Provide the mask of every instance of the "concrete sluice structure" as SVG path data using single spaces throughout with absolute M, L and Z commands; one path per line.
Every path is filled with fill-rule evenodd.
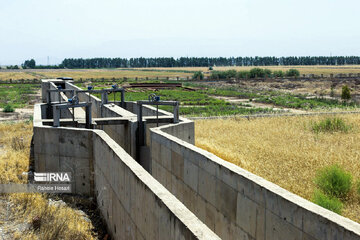
M 101 99 L 84 92 L 78 92 L 79 102 L 91 102 L 91 129 L 85 128 L 85 111 L 81 108 L 60 109 L 60 127 L 53 127 L 52 108 L 48 101 L 48 90 L 62 89 L 71 90 L 82 90 L 68 81 L 51 79 L 42 81 L 43 104 L 35 104 L 34 119 L 34 152 L 36 172 L 71 172 L 75 179 L 71 184 L 73 193 L 86 195 L 95 197 L 109 231 L 114 239 L 252 239 L 264 240 L 281 239 L 287 240 L 296 239 L 308 240 L 321 239 L 360 239 L 360 225 L 310 202 L 277 186 L 194 145 L 194 122 L 181 117 L 178 123 L 173 123 L 173 114 L 159 110 L 159 126 L 157 126 L 156 109 L 150 106 L 142 105 L 142 124 L 138 121 L 139 105 L 135 102 L 102 104 Z M 50 92 L 52 101 L 66 101 L 71 91 L 58 92 Z

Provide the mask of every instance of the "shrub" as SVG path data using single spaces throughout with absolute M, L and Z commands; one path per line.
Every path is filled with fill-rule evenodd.
M 313 123 L 312 128 L 312 129 L 315 133 L 324 132 L 348 132 L 351 128 L 351 126 L 345 123 L 345 122 L 343 119 L 334 117 L 336 118 L 327 118 L 316 123 Z
M 225 79 L 226 77 L 225 71 L 212 71 L 211 76 L 211 78 L 215 79 L 219 78 L 217 79 Z
M 286 72 L 286 76 L 291 77 L 296 77 L 300 76 L 300 72 L 296 69 L 290 69 Z
M 210 71 L 214 69 L 213 68 L 211 65 L 208 70 Z
M 315 179 L 315 183 L 324 193 L 334 197 L 343 198 L 348 194 L 351 188 L 352 181 L 352 177 L 351 174 L 342 169 L 340 166 L 336 165 L 331 165 L 333 166 L 326 167 L 318 172 L 318 173 Z
M 228 70 L 225 72 L 226 78 L 232 78 L 236 77 L 237 73 L 236 70 L 231 69 L 233 70 Z
M 273 74 L 274 77 L 284 77 L 284 72 L 280 70 L 276 71 L 274 71 Z
M 343 100 L 350 100 L 351 98 L 350 90 L 348 86 L 346 85 L 345 84 L 342 88 L 342 92 L 341 97 Z
M 14 112 L 15 111 L 12 105 L 8 104 L 3 108 L 3 112 Z
M 273 72 L 269 69 L 264 69 L 264 75 L 267 77 L 271 77 L 272 73 Z
M 203 73 L 200 71 L 198 71 L 193 74 L 193 79 L 198 79 L 202 80 L 204 77 Z
M 335 197 L 328 196 L 325 194 L 318 190 L 314 192 L 313 201 L 315 203 L 327 209 L 336 213 L 341 214 L 342 209 L 343 205 L 340 200 Z
M 241 78 L 244 79 L 249 77 L 250 76 L 250 72 L 248 71 L 238 71 L 237 74 L 237 78 Z
M 335 95 L 334 87 L 331 87 L 330 92 L 330 97 L 334 97 Z
M 250 71 L 250 78 L 263 77 L 265 76 L 265 72 L 264 69 L 258 68 L 252 68 Z
M 232 78 L 237 76 L 237 74 L 236 70 L 228 70 L 226 71 L 212 71 L 211 76 L 213 79 L 217 79 L 217 78 L 221 79 Z

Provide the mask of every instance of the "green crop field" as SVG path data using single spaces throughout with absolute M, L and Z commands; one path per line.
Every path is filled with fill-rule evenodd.
M 15 108 L 21 108 L 26 106 L 30 104 L 36 99 L 36 94 L 38 90 L 39 92 L 40 86 L 39 84 L 26 84 L 22 85 L 18 84 L 2 84 L 4 85 L 0 85 L 0 108 L 4 108 L 3 107 L 8 104 L 12 105 Z

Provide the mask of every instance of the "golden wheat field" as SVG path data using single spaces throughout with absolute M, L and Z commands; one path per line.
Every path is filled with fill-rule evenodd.
M 146 78 L 146 77 L 154 79 L 157 77 L 162 78 L 169 77 L 173 78 L 177 77 L 181 77 L 192 76 L 192 73 L 177 72 L 169 71 L 161 71 L 157 70 L 151 71 L 148 69 L 145 71 L 133 69 L 124 70 L 120 69 L 57 69 L 31 70 L 25 69 L 27 70 L 5 71 L 0 71 L 0 80 L 6 80 L 11 79 L 15 80 L 24 79 L 47 79 L 61 77 L 71 77 L 75 79 L 75 80 L 90 78 L 98 79 L 103 78 L 107 79 L 116 78 L 121 78 L 125 77 L 130 78 Z M 171 68 L 167 70 L 173 70 Z
M 15 80 L 24 79 L 41 79 L 63 77 L 72 77 L 76 80 L 80 79 L 93 78 L 97 79 L 102 78 L 108 79 L 113 78 L 121 78 L 125 77 L 130 78 L 145 78 L 147 77 L 151 79 L 169 77 L 173 78 L 176 77 L 183 77 L 192 76 L 194 71 L 204 71 L 206 76 L 210 75 L 208 67 L 171 67 L 169 68 L 140 68 L 118 69 L 46 69 L 2 70 L 0 72 L 0 80 L 7 80 L 11 79 Z M 279 70 L 286 71 L 291 68 L 299 70 L 301 74 L 314 74 L 318 75 L 323 74 L 328 75 L 332 73 L 334 74 L 343 73 L 360 73 L 360 65 L 344 65 L 342 66 L 257 66 L 260 68 L 264 68 L 272 70 Z M 225 70 L 234 69 L 238 71 L 243 70 L 250 70 L 256 66 L 250 66 L 246 67 L 240 66 L 233 67 L 233 66 L 224 67 L 214 67 L 213 70 Z
M 325 116 L 297 117 L 281 117 L 248 119 L 208 120 L 198 120 L 195 124 L 196 145 L 216 155 L 272 182 L 311 201 L 315 187 L 314 179 L 318 170 L 337 163 L 352 174 L 354 182 L 360 179 L 360 114 L 355 115 L 345 115 L 341 117 L 346 123 L 352 126 L 351 130 L 346 133 L 337 132 L 333 133 L 314 133 L 311 129 L 311 123 L 326 118 Z M 356 193 L 355 189 L 352 189 L 348 198 L 344 204 L 342 215 L 360 223 L 360 197 Z
M 91 222 L 85 220 L 81 212 L 67 206 L 63 206 L 49 205 L 48 199 L 46 195 L 35 193 L 13 193 L 15 194 L 0 195 L 0 199 L 11 202 L 13 205 L 10 218 L 6 221 L 0 218 L 0 225 L 3 231 L 15 224 L 30 223 L 32 227 L 25 232 L 12 231 L 12 239 L 95 239 Z M 0 184 L 13 183 L 27 183 L 27 178 L 22 173 L 28 171 L 29 164 L 30 144 L 32 133 L 32 124 L 28 122 L 20 123 L 0 123 Z M 36 218 L 37 230 L 33 225 Z M 0 212 L 5 211 L 0 207 Z
M 348 65 L 336 66 L 316 65 L 304 66 L 297 65 L 293 66 L 234 66 L 225 66 L 213 67 L 213 70 L 217 70 L 221 71 L 233 69 L 240 71 L 245 70 L 249 70 L 255 67 L 263 68 L 265 69 L 286 71 L 290 69 L 295 69 L 299 70 L 301 74 L 314 74 L 319 75 L 321 74 L 328 75 L 332 73 L 334 74 L 343 73 L 360 73 L 360 65 Z M 174 67 L 172 68 L 148 68 L 155 70 L 167 70 L 172 69 L 170 70 L 187 71 L 200 71 L 209 72 L 209 67 Z M 138 68 L 139 70 L 142 68 Z

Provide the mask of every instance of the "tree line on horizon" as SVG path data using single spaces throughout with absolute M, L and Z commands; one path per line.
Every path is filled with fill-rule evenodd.
M 259 66 L 294 65 L 344 65 L 348 64 L 351 65 L 360 64 L 360 56 L 334 56 L 330 57 L 322 56 L 315 57 L 305 56 L 303 57 L 231 57 L 227 58 L 223 57 L 186 57 L 174 58 L 170 57 L 152 58 L 129 58 L 131 59 L 123 58 L 92 58 L 88 59 L 78 58 L 67 58 L 62 61 L 61 65 L 66 68 L 135 68 L 158 67 L 203 67 L 226 66 Z
M 261 66 L 296 65 L 355 65 L 360 64 L 360 56 L 302 56 L 298 57 L 294 56 L 295 57 L 214 57 L 184 57 L 176 58 L 170 57 L 148 58 L 141 57 L 139 58 L 90 58 L 86 59 L 80 58 L 65 58 L 60 65 L 36 65 L 35 60 L 27 60 L 21 65 L 23 69 L 60 68 L 67 68 L 71 69 L 76 68 L 138 68 L 161 67 L 203 67 L 226 66 Z

